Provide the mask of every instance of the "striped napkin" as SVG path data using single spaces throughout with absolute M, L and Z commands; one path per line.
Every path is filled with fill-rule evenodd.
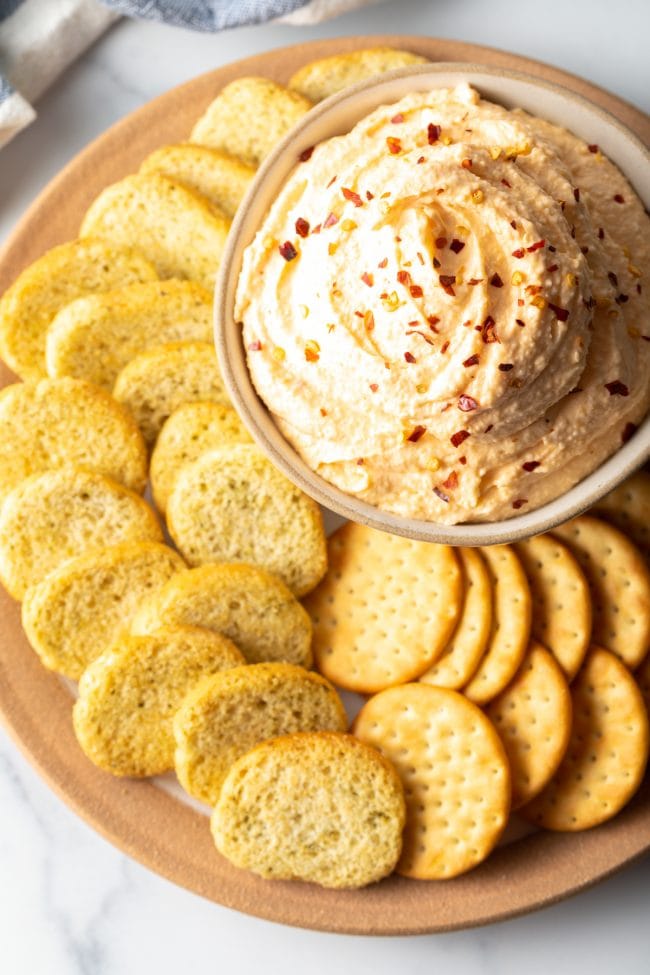
M 32 104 L 68 65 L 77 57 L 120 15 L 139 17 L 204 31 L 216 31 L 273 20 L 296 24 L 312 24 L 378 0 L 101 0 L 0 0 L 0 148 L 36 117 Z

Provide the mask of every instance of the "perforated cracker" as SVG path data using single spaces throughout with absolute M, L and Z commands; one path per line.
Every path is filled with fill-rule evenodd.
M 565 756 L 555 776 L 541 794 L 520 811 L 525 817 L 536 824 L 556 831 L 572 831 L 590 828 L 612 818 L 633 796 L 642 780 L 647 761 L 649 736 L 648 719 L 642 696 L 631 674 L 615 655 L 599 647 L 592 647 L 572 687 L 573 721 L 569 745 Z
M 329 569 L 323 581 L 304 603 L 314 622 L 314 655 L 318 669 L 337 685 L 362 693 L 372 693 L 416 678 L 428 669 L 447 644 L 460 613 L 463 597 L 461 572 L 455 555 L 451 547 L 420 542 L 381 532 L 349 522 L 334 533 L 328 541 Z
M 539 644 L 532 643 L 516 675 L 506 689 L 485 710 L 502 740 L 510 764 L 512 779 L 512 809 L 518 808 L 532 799 L 545 787 L 556 771 L 567 749 L 571 729 L 572 709 L 569 687 L 559 665 L 551 653 Z
M 582 567 L 590 587 L 593 607 L 593 642 L 613 652 L 631 668 L 638 667 L 650 648 L 650 571 L 638 549 L 616 528 L 604 521 L 591 516 L 581 516 L 553 530 L 569 547 Z
M 592 606 L 588 583 L 577 561 L 568 548 L 552 535 L 544 534 L 516 544 L 515 549 L 527 575 L 532 597 L 532 636 L 551 651 L 562 668 L 568 680 L 572 680 L 579 669 L 589 646 L 592 626 Z
M 650 561 L 650 473 L 646 471 L 638 471 L 598 502 L 592 512 L 611 522 L 633 541 L 645 556 L 646 560 Z
M 439 659 L 420 677 L 421 681 L 437 686 L 459 689 L 470 680 L 477 668 L 488 643 L 492 619 L 492 586 L 487 568 L 478 549 L 458 548 L 457 553 L 461 566 L 464 582 L 464 599 L 462 613 L 450 640 Z
M 387 689 L 371 698 L 362 709 L 353 725 L 353 734 L 379 750 L 395 767 L 404 785 L 407 807 L 407 816 L 403 852 L 397 868 L 401 874 L 419 879 L 437 879 L 453 877 L 474 867 L 490 853 L 506 825 L 510 804 L 510 771 L 502 743 L 492 724 L 478 708 L 457 692 L 420 683 Z
M 465 696 L 479 705 L 485 705 L 504 689 L 517 671 L 528 646 L 531 626 L 531 595 L 524 571 L 513 549 L 507 545 L 481 548 L 490 575 L 494 594 L 492 625 L 488 646 L 476 672 L 464 689 Z

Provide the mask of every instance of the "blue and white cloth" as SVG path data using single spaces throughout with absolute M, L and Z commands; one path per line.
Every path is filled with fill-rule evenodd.
M 378 0 L 100 0 L 0 0 L 0 148 L 36 117 L 32 104 L 68 65 L 77 57 L 120 15 L 139 17 L 204 31 L 216 31 L 275 20 L 296 24 L 315 23 Z

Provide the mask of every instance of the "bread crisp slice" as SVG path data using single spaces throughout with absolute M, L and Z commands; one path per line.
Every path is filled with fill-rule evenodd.
M 23 598 L 27 589 L 43 579 L 66 560 L 88 552 L 127 541 L 162 541 L 161 528 L 152 510 L 142 498 L 116 482 L 102 475 L 68 467 L 27 478 L 6 497 L 0 511 L 0 579 L 10 595 L 19 600 Z
M 286 586 L 276 577 L 256 566 L 220 563 L 210 564 L 180 572 L 143 602 L 131 625 L 131 631 L 138 634 L 151 633 L 163 625 L 190 625 L 204 627 L 229 637 L 240 649 L 249 663 L 281 661 L 307 667 L 312 663 L 311 645 L 312 627 L 308 614 Z
M 164 585 L 172 576 L 186 568 L 182 558 L 172 549 L 156 542 L 140 541 L 123 543 L 71 559 L 27 590 L 22 607 L 22 622 L 27 638 L 45 666 L 72 679 L 78 679 L 86 667 L 112 644 L 121 632 L 127 629 L 143 600 Z
M 200 193 L 221 209 L 229 218 L 233 217 L 255 174 L 255 169 L 242 161 L 215 148 L 187 143 L 161 147 L 146 158 L 140 168 L 140 173 L 158 172 L 175 180 Z
M 173 723 L 176 744 L 175 767 L 181 785 L 192 796 L 211 805 L 217 802 L 227 772 L 236 760 L 256 745 L 268 739 L 297 732 L 320 731 L 346 731 L 348 722 L 344 707 L 333 686 L 320 675 L 287 663 L 258 663 L 206 677 L 190 690 L 176 714 Z
M 392 70 L 416 64 L 428 63 L 428 58 L 406 51 L 383 46 L 340 54 L 309 62 L 297 71 L 289 80 L 289 88 L 298 92 L 313 102 L 318 102 L 350 86 Z
M 162 278 L 179 277 L 196 281 L 212 290 L 230 224 L 228 218 L 204 197 L 182 184 L 156 173 L 130 175 L 105 189 L 91 205 L 82 222 L 80 237 L 99 237 L 116 243 L 136 246 L 151 261 Z
M 146 441 L 150 445 L 154 443 L 163 425 L 173 411 L 183 403 L 197 401 L 211 401 L 225 405 L 229 402 L 219 370 L 214 345 L 206 342 L 171 342 L 152 347 L 136 356 L 118 374 L 113 391 L 115 398 L 127 408 L 135 419 Z
M 279 472 L 255 445 L 240 444 L 210 451 L 180 471 L 170 495 L 167 507 L 168 530 L 191 567 L 219 561 L 248 563 L 261 566 L 281 578 L 295 595 L 302 596 L 315 587 L 326 571 L 327 557 L 321 512 L 317 505 Z
M 72 302 L 59 312 L 50 325 L 46 343 L 47 370 L 50 376 L 74 376 L 86 379 L 111 391 L 120 371 L 139 353 L 155 345 L 176 341 L 212 341 L 212 294 L 194 282 L 170 279 L 165 281 L 128 286 L 98 295 L 83 297 Z
M 356 888 L 378 881 L 393 870 L 401 852 L 405 812 L 404 792 L 393 767 L 376 750 L 347 735 L 331 733 L 302 733 L 266 741 L 239 759 L 229 770 L 210 824 L 217 849 L 238 867 L 247 868 L 266 878 L 306 880 L 331 888 Z
M 289 90 L 268 79 L 259 77 L 242 77 L 228 84 L 207 108 L 191 131 L 190 142 L 222 150 L 254 167 L 258 166 L 296 123 L 313 106 L 309 100 L 297 92 Z
M 85 754 L 94 764 L 115 775 L 143 777 L 160 774 L 174 767 L 173 718 L 188 689 L 202 678 L 242 664 L 243 657 L 229 640 L 212 632 L 192 627 L 169 627 L 149 636 L 123 635 L 83 673 L 79 685 L 79 697 L 73 709 L 73 724 L 77 739 Z
M 44 379 L 34 383 L 20 383 L 5 387 L 0 394 L 0 499 L 28 476 L 51 469 L 72 465 L 103 473 L 139 493 L 144 491 L 147 478 L 147 451 L 138 427 L 129 412 L 107 393 L 90 383 L 75 379 L 64 378 L 55 380 Z
M 161 430 L 151 457 L 150 472 L 153 497 L 158 510 L 164 513 L 169 495 L 179 471 L 186 464 L 192 462 L 209 450 L 233 443 L 251 443 L 252 439 L 235 410 L 222 404 L 208 401 L 181 404 L 167 419 Z
M 53 248 L 24 270 L 0 300 L 0 355 L 14 372 L 27 381 L 46 377 L 45 344 L 47 330 L 56 313 L 69 302 L 84 294 L 104 291 L 138 282 L 154 281 L 157 276 L 154 266 L 133 248 L 85 235 L 85 239 L 72 241 Z

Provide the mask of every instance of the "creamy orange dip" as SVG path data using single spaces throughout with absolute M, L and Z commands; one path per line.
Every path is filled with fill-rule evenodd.
M 305 152 L 245 253 L 236 300 L 252 381 L 282 432 L 312 469 L 342 490 L 387 511 L 442 523 L 500 520 L 534 508 L 566 491 L 628 440 L 650 407 L 650 316 L 644 276 L 650 263 L 650 225 L 642 204 L 622 175 L 596 147 L 545 121 L 484 101 L 467 85 L 410 95 L 395 104 L 381 107 L 346 133 Z

